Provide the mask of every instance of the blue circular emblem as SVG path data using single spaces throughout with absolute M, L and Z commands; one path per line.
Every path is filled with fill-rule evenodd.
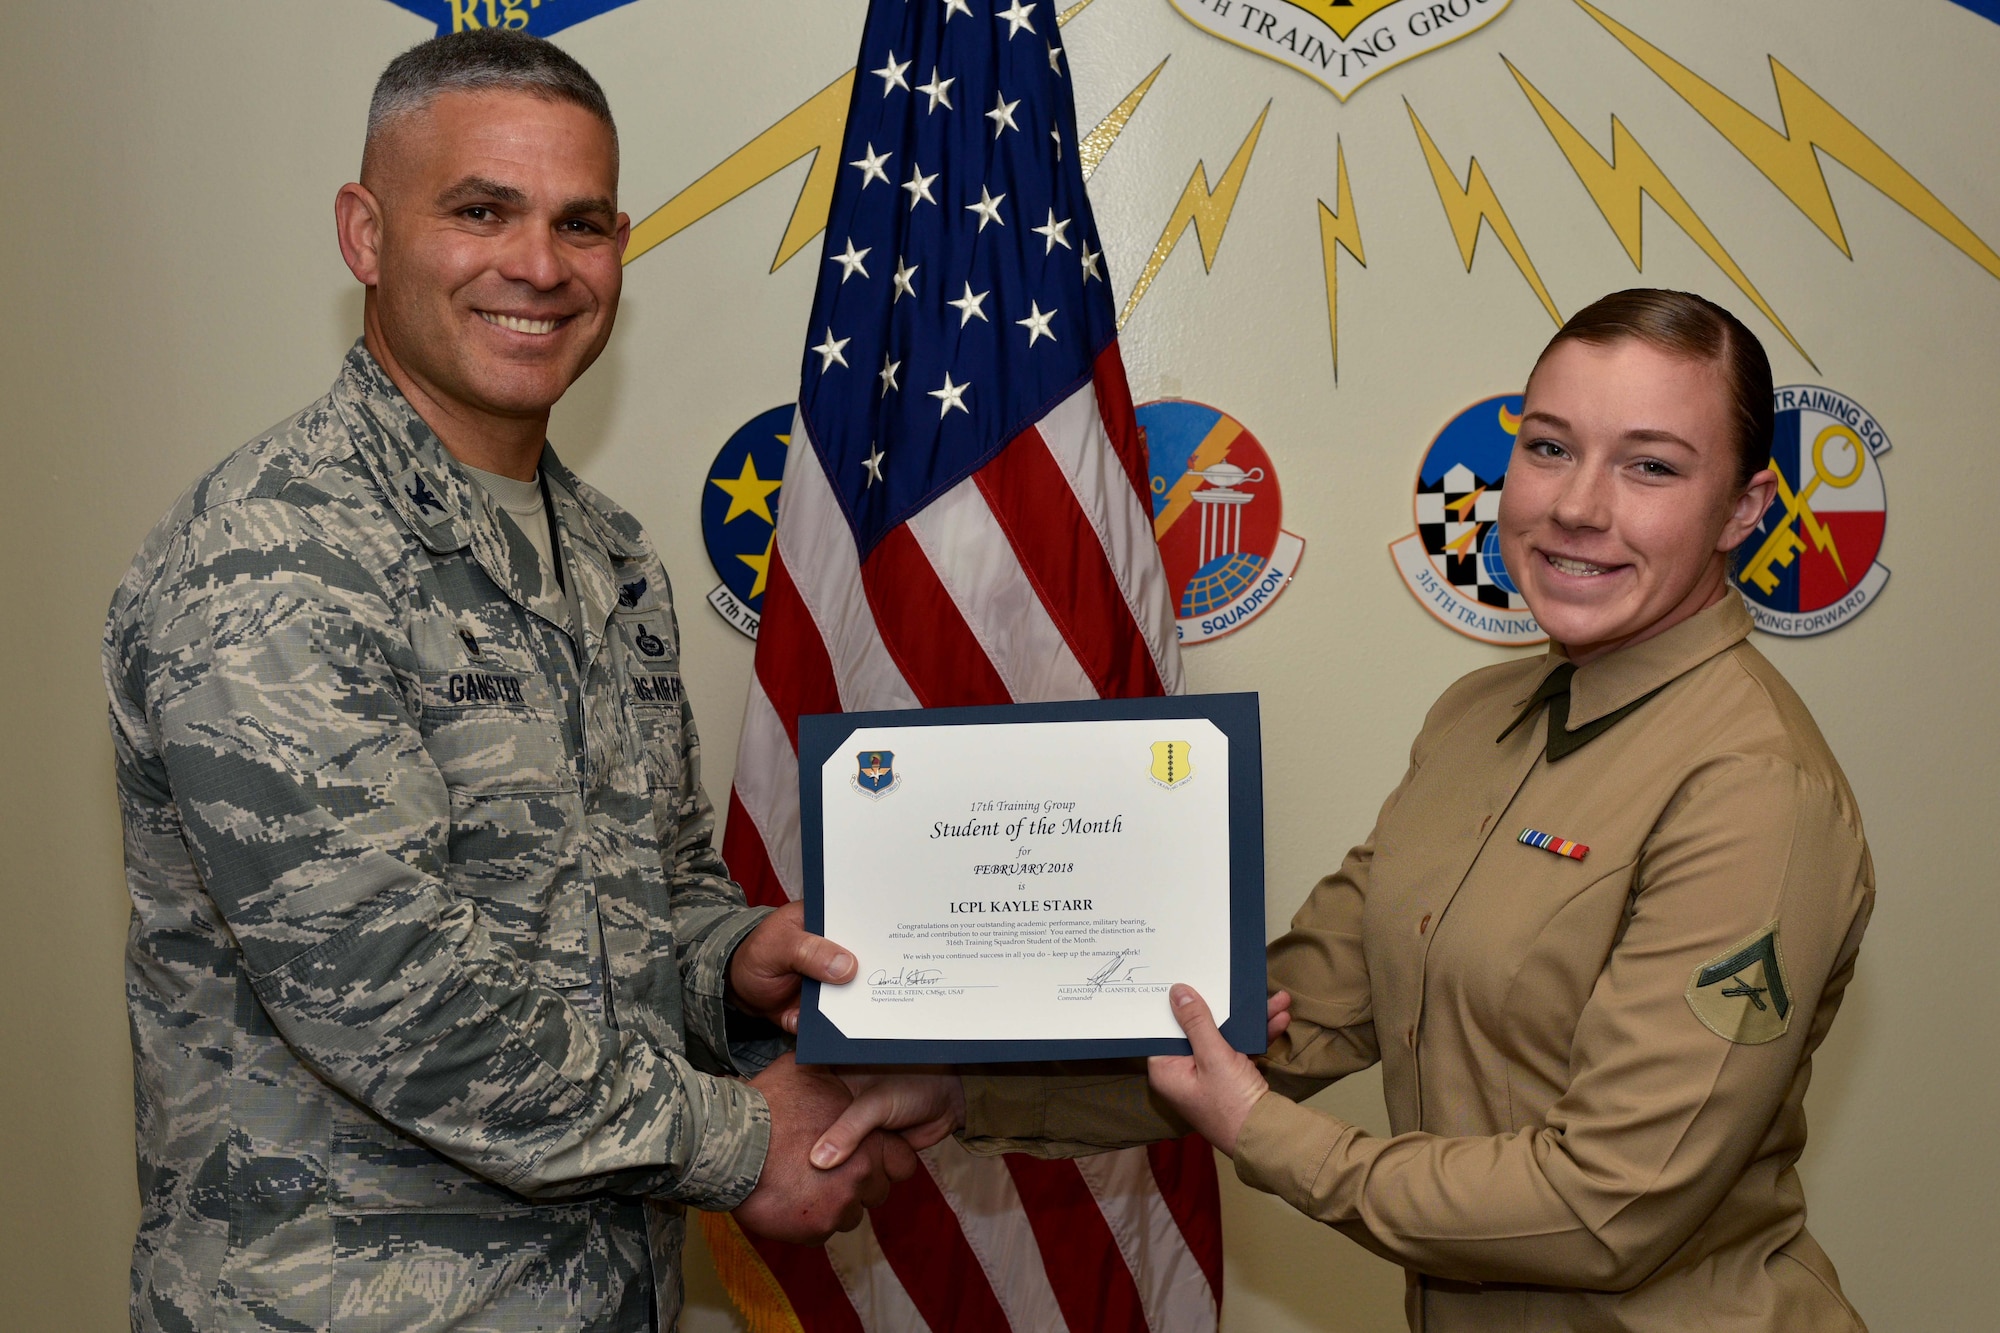
M 706 599 L 733 627 L 755 639 L 773 551 L 780 489 L 794 421 L 794 406 L 788 403 L 759 414 L 734 432 L 718 451 L 702 488 L 701 519 L 703 538 L 712 566 L 722 582 Z

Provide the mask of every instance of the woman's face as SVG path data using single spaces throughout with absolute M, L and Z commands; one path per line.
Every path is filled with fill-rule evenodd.
M 1721 366 L 1675 355 L 1632 338 L 1605 346 L 1565 340 L 1546 355 L 1531 377 L 1499 511 L 1501 546 L 1508 571 L 1543 628 L 1577 664 L 1662 632 L 1720 599 L 1727 585 L 1727 555 L 1753 531 L 1775 491 L 1775 474 L 1761 470 L 1746 487 L 1737 486 L 1737 455 L 1727 383 Z

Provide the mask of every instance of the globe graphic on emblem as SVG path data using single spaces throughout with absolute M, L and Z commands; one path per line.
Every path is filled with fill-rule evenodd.
M 1183 592 L 1179 613 L 1182 618 L 1199 617 L 1228 605 L 1260 576 L 1265 566 L 1264 559 L 1246 553 L 1236 552 L 1214 558 L 1200 567 L 1190 579 Z
M 1499 544 L 1497 525 L 1489 526 L 1481 542 L 1480 557 L 1481 566 L 1487 578 L 1492 584 L 1508 594 L 1518 594 L 1519 590 L 1506 569 Z

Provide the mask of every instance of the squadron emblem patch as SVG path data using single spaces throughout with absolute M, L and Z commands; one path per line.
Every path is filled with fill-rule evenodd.
M 1836 628 L 1865 611 L 1886 584 L 1890 571 L 1877 559 L 1886 526 L 1886 496 L 1878 459 L 1892 448 L 1885 432 L 1865 409 L 1841 393 L 1820 386 L 1792 385 L 1774 390 L 1775 417 L 1770 467 L 1779 474 L 1778 490 L 1757 529 L 1734 553 L 1735 586 L 1743 593 L 1758 629 L 1788 637 L 1812 636 Z
M 1537 644 L 1547 640 L 1504 565 L 1497 526 L 1501 494 L 1519 426 L 1523 400 L 1518 394 L 1484 399 L 1461 412 L 1436 435 L 1420 466 L 1414 496 L 1416 531 L 1390 545 L 1391 558 L 1407 586 L 1425 609 L 1458 633 L 1486 642 L 1512 646 Z
M 1135 414 L 1147 452 L 1155 531 L 1177 616 L 1177 635 L 1184 647 L 1232 633 L 1269 608 L 1295 575 L 1303 554 L 1304 540 L 1282 529 L 1282 499 L 1274 465 L 1258 440 L 1238 421 L 1218 409 L 1196 402 L 1168 398 L 1140 405 Z
M 1684 994 L 1697 1019 L 1717 1034 L 1737 1044 L 1763 1044 L 1786 1034 L 1794 1006 L 1784 974 L 1778 926 L 1775 922 L 1695 969 Z
M 880 799 L 900 787 L 900 778 L 893 769 L 894 754 L 890 750 L 865 750 L 856 755 L 857 771 L 850 781 L 856 790 L 872 799 Z
M 1195 771 L 1191 763 L 1191 744 L 1185 741 L 1158 741 L 1151 744 L 1151 763 L 1148 775 L 1157 785 L 1172 790 L 1192 779 Z
M 788 404 L 761 413 L 732 434 L 717 453 L 702 488 L 701 519 L 703 538 L 713 568 L 722 581 L 705 599 L 733 628 L 755 640 L 774 546 L 777 507 L 796 408 Z

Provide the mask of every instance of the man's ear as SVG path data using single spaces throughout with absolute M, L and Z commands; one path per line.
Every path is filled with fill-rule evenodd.
M 1717 550 L 1726 553 L 1734 550 L 1756 529 L 1776 493 L 1778 477 L 1775 471 L 1767 468 L 1755 474 L 1733 503 L 1729 517 L 1717 543 Z
M 342 186 L 336 195 L 335 208 L 337 237 L 344 261 L 359 282 L 372 289 L 377 285 L 380 276 L 383 215 L 380 200 L 362 184 L 351 182 Z

